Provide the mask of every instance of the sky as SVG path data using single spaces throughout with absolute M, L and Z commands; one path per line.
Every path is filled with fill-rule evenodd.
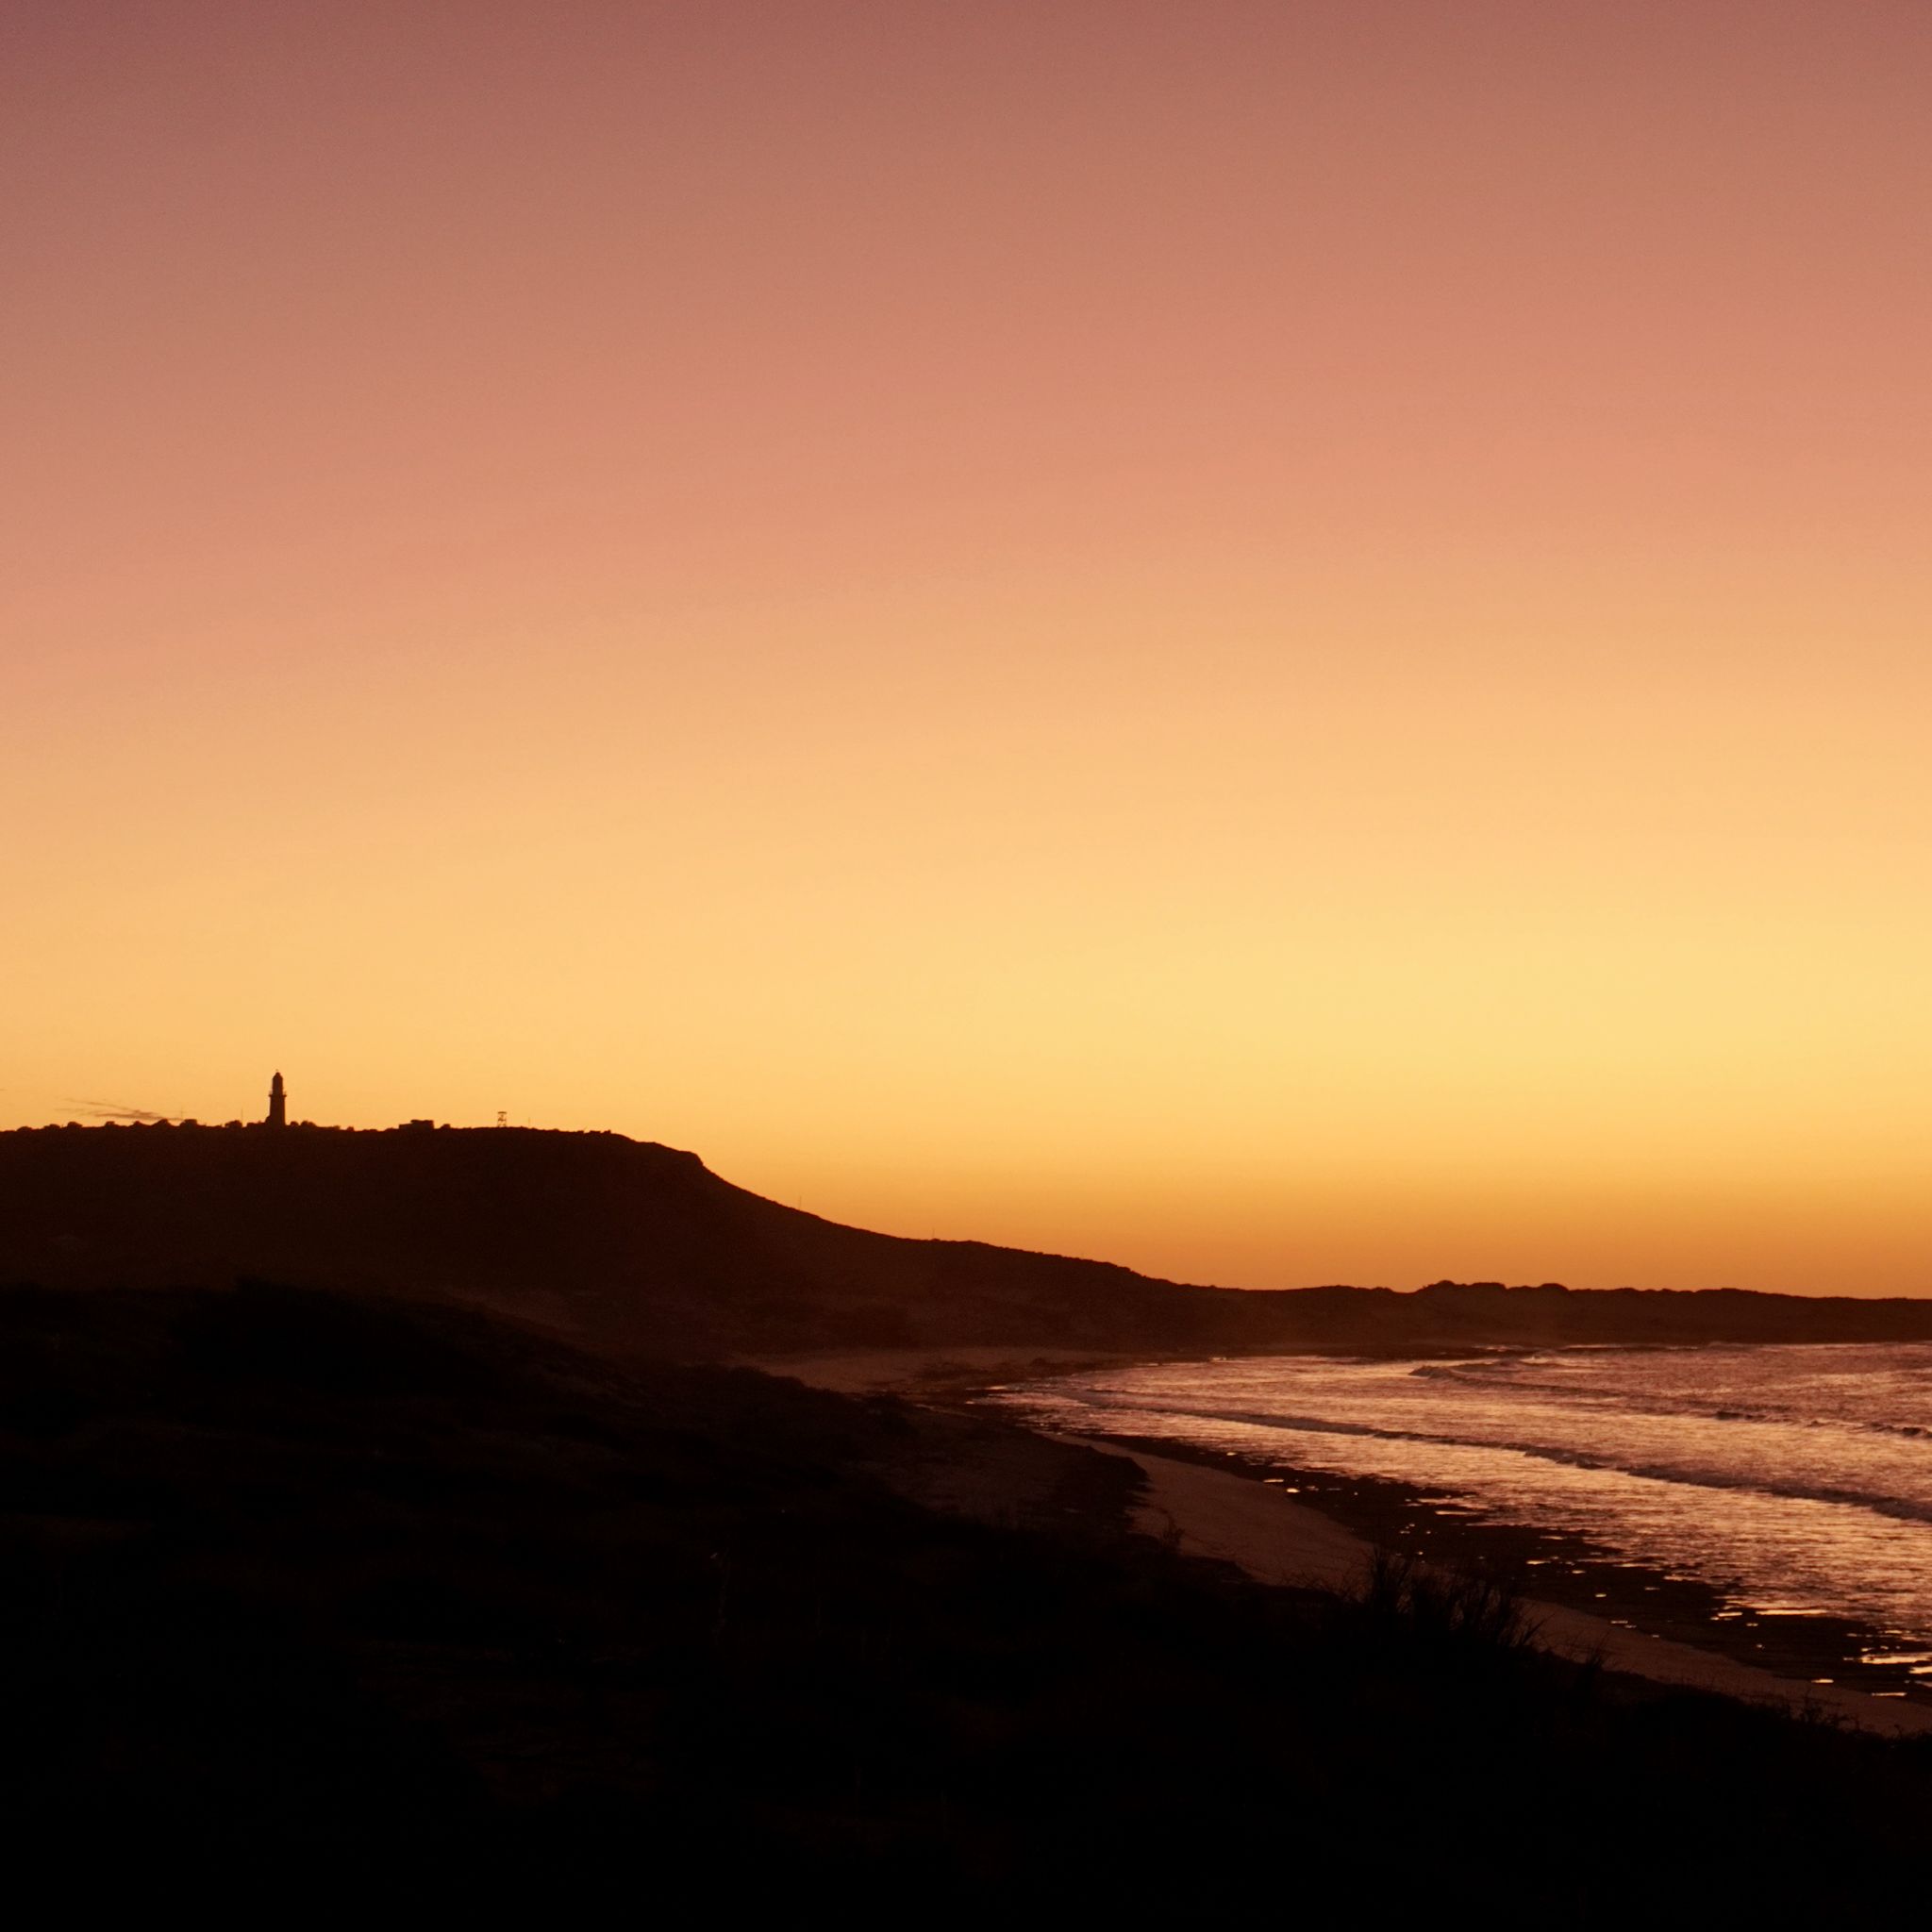
M 741 1185 L 859 1224 L 1099 1256 L 1178 1278 L 1261 1286 L 1458 1278 L 1932 1293 L 1932 13 L 1918 0 L 735 0 L 560 4 L 8 0 L 0 35 L 0 1125 L 87 1117 L 89 1102 L 221 1120 L 257 1115 L 280 1067 L 295 1118 L 608 1128 L 691 1149 Z

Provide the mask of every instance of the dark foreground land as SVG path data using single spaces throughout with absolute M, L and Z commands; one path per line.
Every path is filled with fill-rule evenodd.
M 745 1371 L 603 1360 L 484 1312 L 302 1288 L 18 1290 L 0 1294 L 0 1807 L 11 1884 L 57 1872 L 73 1902 L 104 1886 L 149 1896 L 178 1882 L 283 1911 L 341 1888 L 378 1907 L 405 1896 L 534 1898 L 565 1912 L 596 1897 L 677 1921 L 746 1904 L 930 1917 L 995 1905 L 1024 1919 L 1119 1906 L 1358 1917 L 1477 1906 L 1493 1921 L 1847 1912 L 1894 1904 L 1911 1880 L 1932 1783 L 1927 1752 L 1599 1676 L 1523 1648 L 1490 1591 L 1435 1603 L 1391 1584 L 1358 1604 L 1261 1589 L 1125 1534 L 1131 1467 L 971 1417 L 821 1393 Z M 936 1507 L 966 1464 L 997 1466 L 996 1522 Z

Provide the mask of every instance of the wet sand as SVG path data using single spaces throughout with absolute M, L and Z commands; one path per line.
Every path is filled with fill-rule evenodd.
M 1712 1691 L 1894 1736 L 1932 1734 L 1932 1690 L 1902 1672 L 1855 1663 L 1874 1634 L 1829 1618 L 1772 1618 L 1739 1610 L 1709 1587 L 1616 1558 L 1582 1541 L 1480 1520 L 1408 1485 L 1133 1439 L 1041 1432 L 1033 1433 L 1128 1457 L 1147 1482 L 1135 1526 L 1188 1554 L 1230 1562 L 1265 1584 L 1336 1590 L 1358 1584 L 1378 1544 L 1450 1566 L 1481 1568 L 1521 1586 L 1541 1644 L 1556 1654 L 1664 1684 Z M 990 1414 L 977 1399 L 992 1387 L 1136 1357 L 1096 1356 L 1094 1352 L 976 1349 L 854 1352 L 763 1361 L 755 1365 L 844 1393 L 894 1392 L 913 1400 Z
M 1137 1526 L 1188 1553 L 1232 1562 L 1262 1583 L 1346 1590 L 1364 1576 L 1374 1543 L 1322 1510 L 1283 1492 L 1284 1486 L 1252 1472 L 1236 1473 L 1121 1443 L 1064 1436 L 1128 1457 L 1148 1478 Z M 1543 1647 L 1578 1662 L 1599 1657 L 1605 1669 L 1836 1719 L 1888 1736 L 1932 1734 L 1932 1705 L 1878 1697 L 1839 1683 L 1819 1683 L 1772 1671 L 1718 1649 L 1642 1627 L 1625 1618 L 1533 1595 L 1525 1609 Z M 1626 1588 L 1644 1591 L 1657 1587 L 1641 1580 L 1646 1573 L 1625 1570 Z

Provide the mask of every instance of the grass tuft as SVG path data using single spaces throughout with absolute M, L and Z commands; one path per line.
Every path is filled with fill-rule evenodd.
M 1391 1635 L 1399 1633 L 1433 1651 L 1507 1662 L 1519 1658 L 1536 1647 L 1537 1627 L 1513 1584 L 1488 1572 L 1427 1565 L 1412 1554 L 1377 1547 L 1361 1582 L 1348 1602 L 1373 1630 Z

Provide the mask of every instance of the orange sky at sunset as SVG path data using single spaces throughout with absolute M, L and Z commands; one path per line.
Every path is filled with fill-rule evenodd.
M 300 1117 L 608 1127 L 695 1149 L 731 1180 L 846 1221 L 1096 1255 L 1178 1277 L 1261 1286 L 1458 1277 L 1932 1293 L 1932 9 L 1911 4 L 1137 0 L 411 5 L 13 0 L 0 13 L 0 481 L 1 1123 L 67 1120 L 90 1099 L 220 1119 L 256 1113 L 277 1065 Z

